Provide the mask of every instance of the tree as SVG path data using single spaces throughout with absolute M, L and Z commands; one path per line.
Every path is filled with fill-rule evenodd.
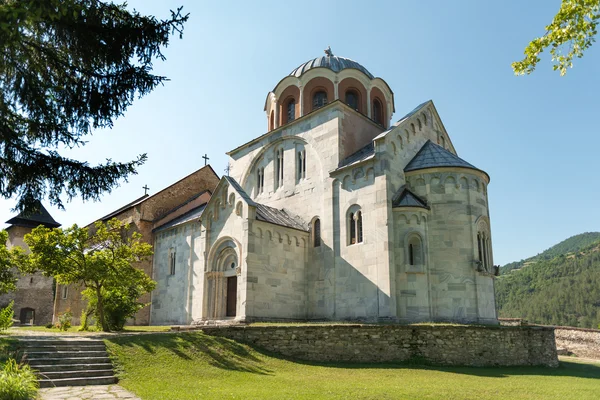
M 18 200 L 16 208 L 22 211 L 35 209 L 35 201 L 47 197 L 52 204 L 64 209 L 60 196 L 64 193 L 69 200 L 78 195 L 84 200 L 98 200 L 101 194 L 110 191 L 146 161 L 146 154 L 141 154 L 133 161 L 121 163 L 110 160 L 95 166 L 61 156 L 59 150 L 86 145 L 85 137 L 95 129 L 112 127 L 115 119 L 122 116 L 133 100 L 149 93 L 168 78 L 151 74 L 154 59 L 166 60 L 160 49 L 168 45 L 171 34 L 176 33 L 181 37 L 184 23 L 189 17 L 181 14 L 181 8 L 171 12 L 171 18 L 162 20 L 126 9 L 126 4 L 121 5 L 95 0 L 0 0 L 0 145 L 0 196 L 7 198 L 16 196 Z
M 512 63 L 512 67 L 516 75 L 531 74 L 540 60 L 539 56 L 546 48 L 551 47 L 550 53 L 554 62 L 553 69 L 560 71 L 560 75 L 564 76 L 568 68 L 572 68 L 574 57 L 581 58 L 585 50 L 589 48 L 595 40 L 597 24 L 600 18 L 600 0 L 562 0 L 561 6 L 550 25 L 546 26 L 546 33 L 542 36 L 531 41 L 524 51 L 526 57 L 521 61 Z M 566 49 L 566 53 L 562 50 Z
M 15 290 L 17 279 L 13 262 L 15 252 L 7 250 L 6 244 L 8 237 L 8 233 L 5 231 L 0 231 L 0 294 L 2 294 Z
M 114 218 L 106 223 L 99 222 L 95 224 L 96 231 L 92 235 L 87 228 L 81 228 L 76 225 L 66 229 L 50 229 L 40 225 L 24 237 L 31 251 L 27 265 L 22 268 L 30 272 L 40 271 L 47 276 L 53 276 L 59 284 L 83 284 L 88 300 L 94 301 L 96 318 L 103 331 L 109 331 L 111 327 L 105 308 L 108 298 L 110 307 L 126 315 L 121 315 L 123 321 L 144 306 L 136 300 L 142 295 L 154 289 L 156 283 L 143 271 L 135 267 L 135 263 L 148 259 L 152 253 L 152 245 L 142 242 L 140 233 L 130 231 L 130 227 Z M 123 299 L 125 293 L 136 297 Z M 139 307 L 130 307 L 133 301 Z

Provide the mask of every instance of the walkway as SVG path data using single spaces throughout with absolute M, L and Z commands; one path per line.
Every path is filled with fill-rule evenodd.
M 39 399 L 44 400 L 72 400 L 95 399 L 119 399 L 142 400 L 118 385 L 100 385 L 98 386 L 87 386 L 61 387 L 40 389 L 39 394 Z

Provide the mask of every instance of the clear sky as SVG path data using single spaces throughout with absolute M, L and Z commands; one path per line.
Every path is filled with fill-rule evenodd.
M 496 1 L 464 0 L 398 1 L 256 1 L 129 0 L 129 7 L 164 18 L 180 4 L 191 14 L 182 40 L 174 38 L 165 53 L 168 61 L 155 63 L 155 73 L 167 76 L 172 80 L 135 103 L 111 130 L 96 132 L 86 147 L 69 152 L 70 156 L 96 163 L 107 159 L 128 161 L 143 152 L 150 158 L 137 174 L 98 202 L 83 203 L 77 199 L 66 205 L 66 212 L 47 207 L 56 220 L 64 225 L 87 224 L 142 195 L 146 183 L 152 194 L 205 165 L 201 156 L 208 153 L 212 167 L 221 175 L 227 163 L 226 152 L 266 132 L 267 120 L 263 110 L 266 94 L 285 76 L 301 63 L 322 55 L 329 44 L 335 54 L 358 61 L 389 84 L 395 95 L 395 121 L 424 101 L 432 99 L 460 156 L 490 174 L 489 196 L 495 264 L 502 264 L 531 256 L 572 235 L 600 229 L 600 156 L 600 106 L 600 43 L 594 45 L 562 79 L 552 68 L 547 55 L 532 76 L 515 77 L 509 64 L 520 58 L 529 40 L 544 33 L 544 28 L 559 8 L 560 0 Z M 0 222 L 10 219 L 16 200 L 0 200 Z

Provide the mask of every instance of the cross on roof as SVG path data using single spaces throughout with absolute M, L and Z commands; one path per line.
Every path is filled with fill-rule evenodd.
M 324 50 L 325 54 L 329 57 L 332 57 L 333 55 L 333 53 L 330 46 L 328 46 L 328 48 Z
M 231 164 L 230 166 L 229 162 L 224 170 L 226 173 L 228 177 L 231 170 Z
M 208 162 L 209 158 L 206 153 L 202 158 L 204 159 L 205 165 L 204 163 L 205 167 L 207 164 L 207 160 Z
M 145 191 L 144 195 L 147 195 L 147 191 L 150 189 L 147 185 L 146 183 L 146 185 L 142 187 Z

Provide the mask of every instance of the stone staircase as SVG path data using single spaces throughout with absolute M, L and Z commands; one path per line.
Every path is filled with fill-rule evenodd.
M 27 339 L 19 341 L 24 352 L 24 360 L 38 373 L 40 387 L 103 385 L 113 384 L 117 381 L 114 375 L 112 365 L 107 353 L 104 341 L 96 339 Z

